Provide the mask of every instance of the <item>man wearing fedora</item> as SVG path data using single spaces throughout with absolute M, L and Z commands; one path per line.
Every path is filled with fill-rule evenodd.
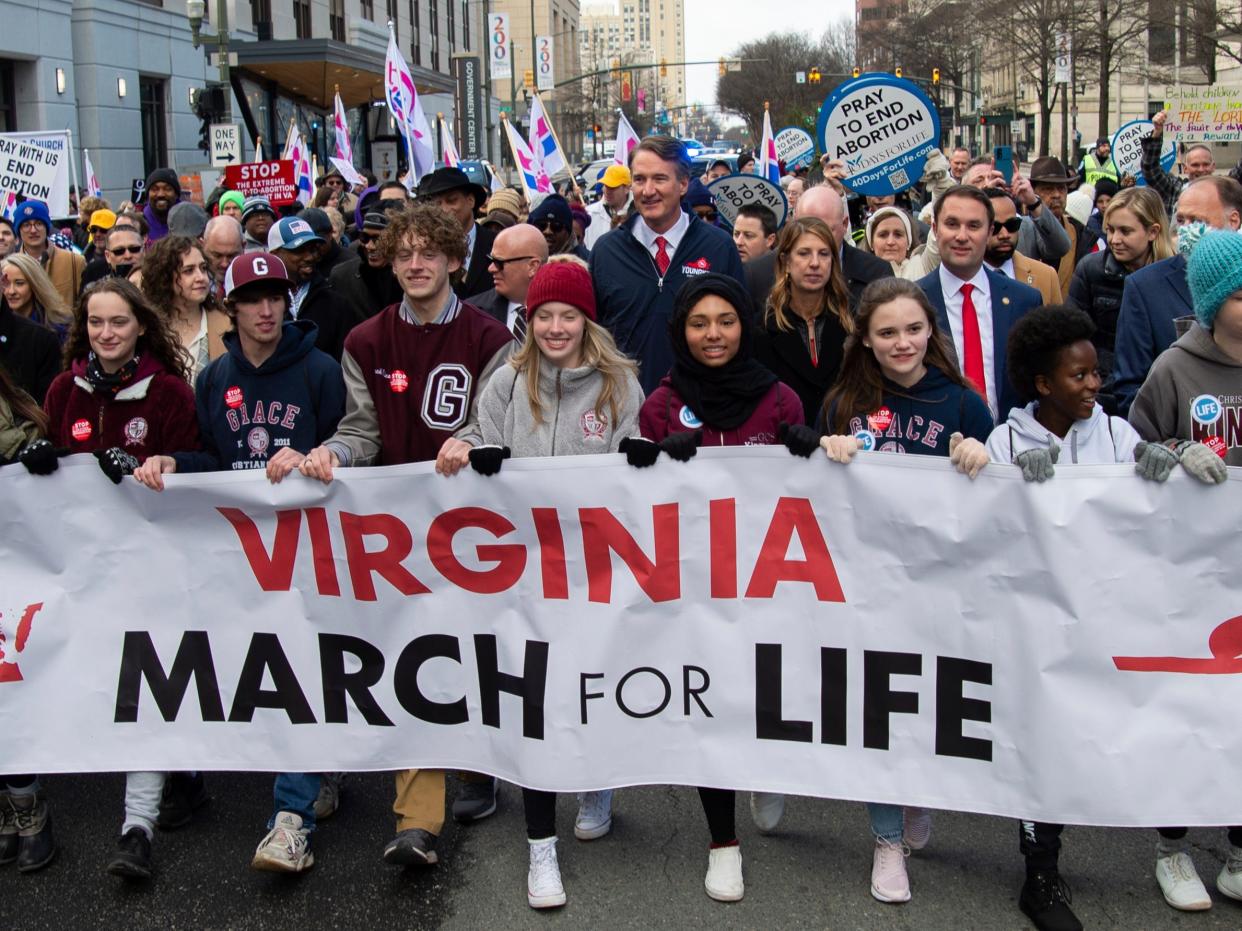
M 486 291 L 491 285 L 488 257 L 496 236 L 495 231 L 478 225 L 476 214 L 490 193 L 482 185 L 472 182 L 467 174 L 459 168 L 447 167 L 431 172 L 420 181 L 417 191 L 417 200 L 434 203 L 460 223 L 466 241 L 466 257 L 461 270 L 454 276 L 453 291 L 462 299 Z
M 1062 294 L 1068 294 L 1071 280 L 1078 261 L 1091 251 L 1093 243 L 1083 232 L 1083 225 L 1067 214 L 1065 209 L 1069 186 L 1077 183 L 1079 179 L 1068 172 L 1057 157 L 1045 156 L 1036 159 L 1031 168 L 1030 181 L 1035 193 L 1062 225 L 1070 241 L 1070 248 L 1061 258 L 1056 267 Z

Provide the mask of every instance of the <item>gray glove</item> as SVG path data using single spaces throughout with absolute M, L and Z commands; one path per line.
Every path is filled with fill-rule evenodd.
M 1182 441 L 1178 446 L 1180 461 L 1184 469 L 1194 477 L 1205 484 L 1219 484 L 1225 481 L 1228 473 L 1224 460 L 1203 443 L 1188 441 Z
M 1013 462 L 1021 468 L 1024 480 L 1028 482 L 1043 482 L 1053 477 L 1055 473 L 1054 464 L 1058 462 L 1060 450 L 1060 446 L 1053 440 L 1047 448 L 1037 448 L 1023 451 L 1014 456 Z
M 1144 441 L 1137 444 L 1134 451 L 1136 472 L 1145 479 L 1158 482 L 1165 482 L 1172 470 L 1179 460 L 1178 454 L 1168 446 L 1158 443 L 1153 443 Z
M 1223 460 L 1204 444 L 1186 440 L 1173 440 L 1164 444 L 1140 442 L 1135 448 L 1136 470 L 1141 477 L 1159 482 L 1166 481 L 1175 464 L 1180 462 L 1188 473 L 1200 481 L 1209 484 L 1218 484 L 1226 481 L 1227 469 Z

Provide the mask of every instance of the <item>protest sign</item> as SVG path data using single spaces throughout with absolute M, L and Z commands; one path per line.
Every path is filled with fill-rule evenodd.
M 292 160 L 275 160 L 239 165 L 230 165 L 225 168 L 225 182 L 231 189 L 239 191 L 245 196 L 265 196 L 274 207 L 296 203 L 298 191 Z
M 68 131 L 54 132 L 0 133 L 0 191 L 44 201 L 53 217 L 64 217 L 70 215 L 70 148 Z
M 786 127 L 778 132 L 774 138 L 778 160 L 784 164 L 787 172 L 812 165 L 815 155 L 815 141 L 810 133 L 798 127 Z
M 1111 143 L 1112 157 L 1119 172 L 1135 177 L 1137 186 L 1147 186 L 1141 170 L 1142 152 L 1141 140 L 1152 132 L 1154 125 L 1151 120 L 1133 120 L 1120 127 L 1113 137 Z M 1165 172 L 1171 172 L 1176 162 L 1176 142 L 1165 132 L 1161 149 L 1160 164 Z
M 664 460 L 639 474 L 618 455 L 509 460 L 497 477 L 435 475 L 433 463 L 340 471 L 331 486 L 293 476 L 273 487 L 261 472 L 166 476 L 166 492 L 109 483 L 90 456 L 68 458 L 51 478 L 0 469 L 0 725 L 8 770 L 37 773 L 141 770 L 372 771 L 424 766 L 490 772 L 507 781 L 559 792 L 638 784 L 711 785 L 1019 816 L 1060 823 L 1217 825 L 1238 823 L 1242 813 L 1230 765 L 1242 755 L 1240 634 L 1242 474 L 1234 468 L 1224 486 L 1204 487 L 1179 470 L 1163 485 L 1138 479 L 1132 465 L 1061 467 L 1052 483 L 1025 483 L 1016 467 L 992 464 L 973 482 L 937 458 L 864 452 L 850 466 L 793 458 L 781 447 L 702 449 L 689 465 Z M 891 432 L 936 429 L 893 418 Z M 894 488 L 918 488 L 918 509 Z M 278 413 L 245 410 L 251 424 Z M 1176 519 L 1178 533 L 1150 532 Z
M 915 83 L 883 73 L 869 73 L 840 84 L 825 101 L 821 109 L 816 132 L 821 149 L 830 159 L 843 161 L 847 170 L 842 182 L 855 193 L 880 196 L 904 190 L 920 180 L 929 153 L 939 145 L 940 125 L 938 111 L 929 97 Z
M 778 227 L 783 226 L 788 212 L 788 200 L 780 185 L 758 175 L 742 173 L 736 173 L 719 178 L 707 186 L 713 196 L 718 214 L 731 228 L 741 207 L 753 203 L 768 207 L 776 216 Z
M 1165 93 L 1166 107 L 1168 114 L 1164 132 L 1166 137 L 1178 142 L 1231 142 L 1242 141 L 1242 88 L 1218 85 L 1167 87 Z

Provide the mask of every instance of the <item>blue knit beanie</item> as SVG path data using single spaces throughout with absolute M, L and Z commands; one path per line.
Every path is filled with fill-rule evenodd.
M 1242 290 L 1242 234 L 1235 231 L 1208 231 L 1196 244 L 1188 260 L 1186 276 L 1197 320 L 1205 329 L 1211 329 L 1220 306 L 1236 291 Z
M 16 207 L 14 212 L 16 231 L 20 232 L 21 227 L 27 222 L 39 222 L 44 225 L 49 235 L 53 232 L 48 206 L 45 203 L 37 200 L 26 200 Z

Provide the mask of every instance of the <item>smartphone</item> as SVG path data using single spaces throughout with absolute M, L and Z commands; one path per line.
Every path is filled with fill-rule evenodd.
M 1004 178 L 1006 185 L 1012 184 L 1014 168 L 1012 147 L 1008 146 L 996 146 L 994 149 L 994 161 L 996 170 L 1000 171 Z

